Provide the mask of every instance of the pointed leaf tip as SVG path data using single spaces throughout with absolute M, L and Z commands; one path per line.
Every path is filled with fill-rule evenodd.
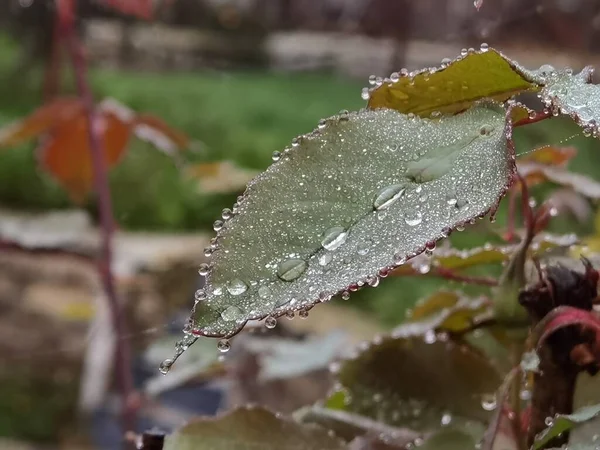
M 231 213 L 214 223 L 218 232 L 210 262 L 202 271 L 207 277 L 205 290 L 200 295 L 193 314 L 194 333 L 210 336 L 231 336 L 241 329 L 247 320 L 282 315 L 289 311 L 307 308 L 348 288 L 355 290 L 362 284 L 377 278 L 401 260 L 421 252 L 427 244 L 446 236 L 449 230 L 494 208 L 512 179 L 514 161 L 506 147 L 504 109 L 494 105 L 484 105 L 440 121 L 408 117 L 392 110 L 365 111 L 329 118 L 315 131 L 294 141 L 270 168 L 251 182 Z M 239 312 L 233 319 L 226 311 L 233 305 Z M 422 170 L 430 171 L 425 179 L 414 175 Z M 436 153 L 443 157 L 436 161 Z

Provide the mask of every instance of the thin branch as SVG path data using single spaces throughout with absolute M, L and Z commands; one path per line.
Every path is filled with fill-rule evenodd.
M 102 283 L 109 304 L 113 324 L 119 345 L 116 346 L 116 376 L 122 399 L 122 413 L 123 425 L 126 430 L 133 430 L 135 426 L 135 419 L 136 411 L 131 362 L 132 361 L 130 344 L 128 340 L 122 338 L 128 333 L 124 315 L 117 296 L 111 265 L 112 261 L 112 239 L 114 227 L 110 191 L 108 183 L 106 163 L 104 155 L 102 139 L 99 132 L 93 97 L 87 78 L 87 66 L 82 47 L 76 32 L 74 21 L 62 22 L 64 36 L 73 65 L 78 93 L 85 106 L 88 118 L 88 136 L 92 161 L 95 191 L 98 197 L 98 203 L 102 238 L 101 253 L 98 266 Z
M 480 277 L 461 274 L 455 272 L 449 269 L 441 268 L 442 267 L 434 269 L 435 270 L 429 273 L 434 276 L 438 276 L 448 280 L 460 282 L 477 285 L 489 286 L 493 287 L 498 285 L 498 281 L 494 278 L 490 277 Z
M 528 117 L 521 120 L 514 124 L 513 127 L 518 127 L 535 123 L 545 120 L 551 117 L 552 117 L 552 115 L 550 111 L 546 111 L 548 112 L 536 112 L 535 116 L 532 118 Z

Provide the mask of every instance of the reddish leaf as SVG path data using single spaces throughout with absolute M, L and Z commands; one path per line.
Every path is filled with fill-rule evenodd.
M 600 342 L 600 318 L 596 313 L 573 307 L 567 306 L 559 306 L 553 310 L 541 321 L 537 324 L 532 333 L 532 340 L 539 349 L 550 335 L 561 329 L 569 326 L 578 325 L 584 328 L 593 329 L 596 333 L 596 341 Z
M 104 5 L 114 9 L 123 14 L 132 15 L 145 20 L 151 20 L 153 17 L 153 0 L 103 0 Z
M 93 182 L 93 174 L 88 132 L 88 117 L 81 114 L 71 119 L 62 122 L 54 128 L 52 132 L 41 146 L 39 154 L 41 165 L 51 173 L 68 192 L 73 201 L 79 203 L 83 202 L 91 189 Z M 118 162 L 126 147 L 131 133 L 132 123 L 123 120 L 114 113 L 106 110 L 100 110 L 97 116 L 97 121 L 104 150 L 107 167 L 112 167 Z
M 600 184 L 593 179 L 584 175 L 570 172 L 562 168 L 554 167 L 533 162 L 526 162 L 518 164 L 518 172 L 526 179 L 529 186 L 545 181 L 549 181 L 560 185 L 569 187 L 575 191 L 591 199 L 600 199 Z
M 49 131 L 61 122 L 68 121 L 83 113 L 83 105 L 80 100 L 73 98 L 59 98 L 39 108 L 27 117 L 12 123 L 0 129 L 0 148 L 18 145 L 26 141 L 37 137 Z
M 572 147 L 560 147 L 547 146 L 536 149 L 532 152 L 522 156 L 517 160 L 520 162 L 531 162 L 554 166 L 563 166 L 573 158 L 576 156 L 577 152 L 576 148 Z
M 140 114 L 134 120 L 134 133 L 138 138 L 149 142 L 166 153 L 171 155 L 177 150 L 186 149 L 189 145 L 189 137 L 182 132 L 171 127 L 159 117 L 147 114 Z

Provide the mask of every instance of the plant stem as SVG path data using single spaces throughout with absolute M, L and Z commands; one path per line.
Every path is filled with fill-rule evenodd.
M 98 197 L 98 203 L 102 238 L 101 253 L 98 263 L 101 280 L 110 309 L 117 343 L 115 351 L 116 367 L 116 376 L 122 399 L 122 422 L 125 430 L 134 430 L 135 424 L 136 408 L 134 404 L 134 387 L 132 374 L 130 342 L 124 338 L 127 334 L 127 326 L 117 294 L 111 266 L 112 260 L 112 239 L 115 221 L 113 217 L 110 190 L 108 183 L 106 163 L 104 155 L 102 139 L 99 132 L 94 102 L 87 78 L 87 67 L 82 47 L 79 41 L 73 22 L 63 25 L 63 32 L 74 69 L 78 94 L 85 106 L 88 118 L 88 136 L 91 153 L 95 190 Z
M 537 112 L 535 116 L 532 118 L 525 118 L 519 121 L 512 126 L 514 127 L 518 127 L 530 124 L 536 123 L 549 118 L 553 116 L 552 115 L 551 112 Z

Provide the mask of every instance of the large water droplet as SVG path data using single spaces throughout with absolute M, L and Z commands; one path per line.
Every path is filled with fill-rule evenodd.
M 347 233 L 343 227 L 332 227 L 323 233 L 321 244 L 324 248 L 331 251 L 335 250 L 341 246 L 346 241 L 347 237 Z
M 239 279 L 233 279 L 228 282 L 226 286 L 227 290 L 230 294 L 235 296 L 240 295 L 247 291 L 248 287 L 246 283 L 243 280 Z
M 239 318 L 243 316 L 243 312 L 239 307 L 235 306 L 230 306 L 224 310 L 221 314 L 221 317 L 226 321 L 235 321 Z
M 205 276 L 209 273 L 210 267 L 207 263 L 201 263 L 198 270 L 199 275 L 204 276 Z
M 421 212 L 417 211 L 411 211 L 413 212 L 408 211 L 404 219 L 406 224 L 410 226 L 415 226 L 419 225 L 422 221 L 422 216 Z
M 388 208 L 402 196 L 406 190 L 406 184 L 397 184 L 395 185 L 387 186 L 380 191 L 374 199 L 373 204 L 375 210 L 382 210 Z
M 222 339 L 218 341 L 217 346 L 218 349 L 221 353 L 225 353 L 229 351 L 231 347 L 230 341 L 226 339 Z
M 216 220 L 213 224 L 213 228 L 215 231 L 219 231 L 223 228 L 224 222 L 221 220 Z
M 267 286 L 260 286 L 258 290 L 258 294 L 260 298 L 267 298 L 271 293 L 271 289 Z
M 168 373 L 174 362 L 172 359 L 166 359 L 160 364 L 159 369 L 159 371 L 164 375 L 166 375 Z
M 497 407 L 497 403 L 496 396 L 493 394 L 487 394 L 482 397 L 481 405 L 484 410 L 488 411 L 492 411 Z
M 281 280 L 290 282 L 300 277 L 306 270 L 308 266 L 307 262 L 301 259 L 295 258 L 291 258 L 281 262 L 278 266 L 277 271 L 277 275 Z

